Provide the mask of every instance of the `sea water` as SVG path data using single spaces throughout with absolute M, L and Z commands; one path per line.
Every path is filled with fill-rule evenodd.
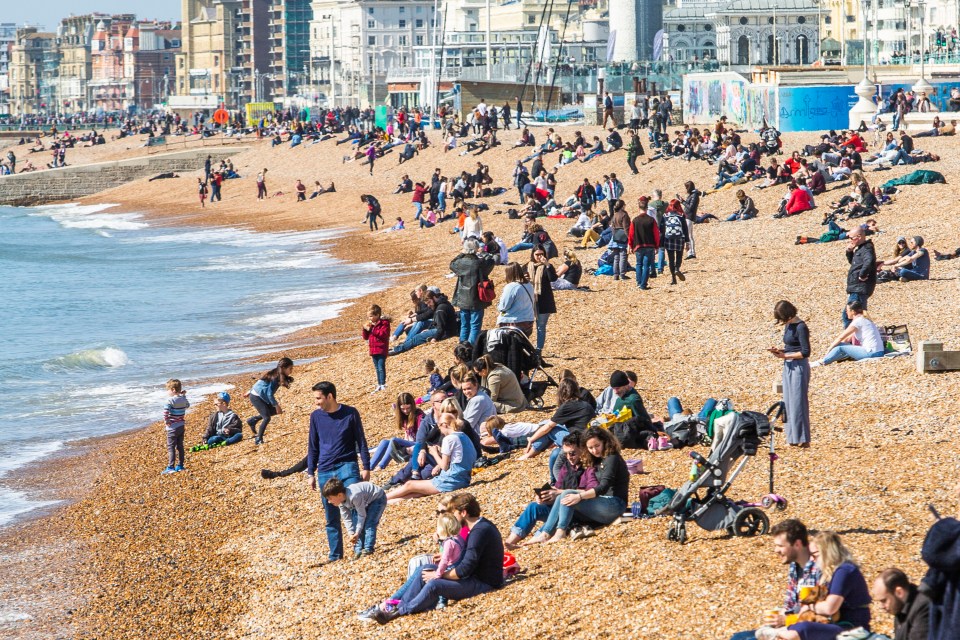
M 262 356 L 285 346 L 288 334 L 335 316 L 351 299 L 383 288 L 387 280 L 376 263 L 344 263 L 323 250 L 342 230 L 259 234 L 242 228 L 176 228 L 149 223 L 138 214 L 111 214 L 108 206 L 81 206 L 72 204 L 29 208 L 0 207 L 0 281 L 6 302 L 0 332 L 0 526 L 45 503 L 3 486 L 2 476 L 55 452 L 69 441 L 132 429 L 160 418 L 166 397 L 164 382 L 171 377 L 183 380 L 193 403 L 228 386 L 215 382 L 218 376 L 267 368 Z M 164 442 L 151 440 L 143 445 L 157 448 L 158 473 L 165 464 Z

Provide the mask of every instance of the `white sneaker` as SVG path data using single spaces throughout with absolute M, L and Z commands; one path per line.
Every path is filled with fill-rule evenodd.
M 811 369 L 823 366 L 824 364 L 822 361 L 818 360 L 811 362 L 809 366 L 810 366 Z

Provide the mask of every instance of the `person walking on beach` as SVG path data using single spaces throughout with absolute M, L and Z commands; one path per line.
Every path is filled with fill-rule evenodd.
M 362 338 L 368 342 L 370 354 L 376 371 L 377 383 L 373 393 L 386 390 L 386 374 L 385 363 L 390 347 L 390 319 L 383 316 L 381 307 L 377 305 L 371 305 L 368 314 L 368 321 L 362 326 Z
M 201 208 L 205 208 L 205 202 L 207 195 L 208 190 L 207 185 L 208 184 L 198 177 L 198 194 L 201 205 Z
M 341 404 L 337 401 L 335 384 L 327 381 L 322 381 L 313 386 L 317 409 L 311 414 L 308 441 L 307 472 L 311 479 L 311 489 L 323 488 L 332 478 L 338 478 L 345 488 L 362 481 L 367 482 L 370 478 L 370 456 L 359 412 L 353 407 Z M 326 531 L 329 547 L 328 563 L 343 559 L 343 545 L 340 509 L 321 496 L 325 512 Z
M 205 174 L 204 181 L 209 183 L 212 173 L 212 157 L 208 154 L 204 163 L 204 170 Z
M 166 435 L 168 456 L 168 466 L 160 473 L 167 474 L 178 472 L 183 470 L 185 462 L 184 439 L 185 435 L 185 414 L 190 405 L 179 379 L 169 379 L 166 384 L 168 398 L 164 410 L 164 419 Z M 179 455 L 179 464 L 175 463 Z
M 377 231 L 379 228 L 377 219 L 383 221 L 384 219 L 381 212 L 381 206 L 379 202 L 374 196 L 367 194 L 361 196 L 361 201 L 367 205 L 367 212 L 364 221 L 369 223 L 370 231 Z
M 293 380 L 291 376 L 294 364 L 290 358 L 281 357 L 275 368 L 263 374 L 247 394 L 251 404 L 258 414 L 247 419 L 247 423 L 255 437 L 254 444 L 263 444 L 264 433 L 273 415 L 282 415 L 283 411 L 275 396 L 277 390 L 281 387 L 288 388 Z M 259 422 L 259 431 L 257 427 Z
M 265 181 L 265 177 L 268 170 L 265 167 L 256 177 L 258 192 L 257 198 L 261 200 L 267 198 L 267 189 Z
M 774 317 L 777 322 L 785 327 L 783 338 L 784 348 L 772 348 L 768 349 L 773 355 L 783 360 L 782 386 L 786 428 L 788 445 L 808 448 L 810 441 L 809 389 L 810 373 L 809 358 L 811 351 L 808 326 L 797 317 L 797 309 L 792 303 L 782 300 L 776 303 L 774 310 Z
M 369 175 L 373 176 L 374 165 L 377 155 L 377 150 L 375 144 L 370 144 L 366 150 L 365 153 L 367 160 L 365 164 L 369 164 Z

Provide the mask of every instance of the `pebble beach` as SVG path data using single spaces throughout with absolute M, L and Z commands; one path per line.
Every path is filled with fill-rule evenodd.
M 452 294 L 448 265 L 460 246 L 451 221 L 426 230 L 416 228 L 409 194 L 390 195 L 403 174 L 427 181 L 436 166 L 451 177 L 482 162 L 507 193 L 488 199 L 482 225 L 512 245 L 521 238 L 521 222 L 501 214 L 518 198 L 509 178 L 513 167 L 530 149 L 511 149 L 517 132 L 501 133 L 502 145 L 474 158 L 432 147 L 399 166 L 396 151 L 377 161 L 372 178 L 359 163 L 342 163 L 345 147 L 331 140 L 290 148 L 252 140 L 231 160 L 243 178 L 224 182 L 223 201 L 200 208 L 195 192 L 197 172 L 169 180 L 137 181 L 86 199 L 86 203 L 115 203 L 108 213 L 139 213 L 157 225 L 245 228 L 265 232 L 337 229 L 332 255 L 349 262 L 379 262 L 386 288 L 357 298 L 336 317 L 292 336 L 292 348 L 263 358 L 263 370 L 282 354 L 298 362 L 293 386 L 279 393 L 285 412 L 273 420 L 265 446 L 255 447 L 248 432 L 240 444 L 187 455 L 187 472 L 160 477 L 165 458 L 163 423 L 119 435 L 75 443 L 62 455 L 28 468 L 3 482 L 62 502 L 0 532 L 0 638 L 408 638 L 439 634 L 451 638 L 722 638 L 757 625 L 764 610 L 779 606 L 786 577 L 767 538 L 730 538 L 690 526 L 686 545 L 667 542 L 668 519 L 653 518 L 612 525 L 586 539 L 517 550 L 523 574 L 500 591 L 376 628 L 357 621 L 356 613 L 388 595 L 405 579 L 408 558 L 432 551 L 436 499 L 411 500 L 386 509 L 375 555 L 328 565 L 322 503 L 301 475 L 263 481 L 260 469 L 285 469 L 304 456 L 313 383 L 334 381 L 340 401 L 359 408 L 370 446 L 395 433 L 390 403 L 401 390 L 421 395 L 429 386 L 421 362 L 431 357 L 443 371 L 451 364 L 453 341 L 426 345 L 387 360 L 388 392 L 371 395 L 376 378 L 359 328 L 371 303 L 396 318 L 408 311 L 410 290 L 422 282 Z M 838 331 L 847 266 L 843 242 L 795 246 L 796 236 L 820 236 L 827 203 L 849 192 L 849 182 L 829 185 L 816 210 L 778 220 L 772 218 L 785 187 L 751 191 L 761 215 L 753 221 L 696 225 L 697 260 L 683 262 L 686 281 L 673 287 L 662 277 L 640 292 L 634 282 L 584 275 L 589 291 L 557 291 L 558 313 L 551 319 L 544 356 L 555 374 L 566 367 L 598 395 L 614 369 L 632 369 L 648 411 L 662 416 L 671 395 L 697 408 L 706 397 L 730 398 L 738 409 L 764 411 L 775 401 L 781 363 L 765 351 L 781 340 L 771 312 L 776 300 L 791 299 L 810 328 L 813 351 L 820 358 Z M 869 580 L 887 566 L 899 566 L 916 582 L 926 569 L 919 556 L 932 502 L 945 515 L 956 514 L 960 372 L 917 373 L 913 356 L 817 367 L 811 376 L 812 447 L 789 448 L 777 432 L 776 490 L 790 501 L 785 512 L 769 512 L 773 523 L 790 516 L 842 534 Z M 873 237 L 879 259 L 891 257 L 897 236 L 923 236 L 930 250 L 960 247 L 955 183 L 960 180 L 960 139 L 918 138 L 917 147 L 939 154 L 941 162 L 864 173 L 872 187 L 918 168 L 940 171 L 948 184 L 906 187 L 875 216 L 883 233 Z M 960 261 L 933 262 L 930 281 L 879 284 L 868 311 L 878 325 L 907 324 L 915 348 L 920 340 L 941 339 L 945 349 L 960 350 Z M 567 198 L 581 181 L 615 171 L 626 187 L 625 199 L 633 216 L 637 198 L 659 187 L 667 199 L 691 179 L 702 191 L 714 183 L 714 166 L 675 158 L 651 162 L 633 176 L 621 152 L 559 169 L 557 194 Z M 532 461 L 509 460 L 477 472 L 471 487 L 487 517 L 505 533 L 547 475 L 546 455 Z M 627 451 L 627 458 L 642 458 L 645 473 L 631 479 L 631 496 L 643 485 L 679 486 L 688 476 L 691 460 L 685 451 Z M 767 493 L 768 459 L 760 454 L 730 490 L 733 498 L 755 499 Z M 388 227 L 400 215 L 409 228 L 396 233 L 370 233 L 362 222 L 364 193 L 377 195 Z M 243 396 L 257 376 L 244 374 L 215 381 L 233 385 L 234 409 L 244 418 L 254 412 Z M 736 209 L 735 188 L 709 194 L 699 208 L 723 218 Z M 75 162 L 129 157 L 142 139 L 114 141 Z M 195 405 L 187 416 L 187 446 L 199 442 L 213 404 Z M 336 192 L 297 204 L 295 180 L 336 184 Z M 574 220 L 545 219 L 542 223 L 561 250 L 580 242 L 565 235 Z M 816 142 L 818 133 L 784 134 L 785 152 Z M 255 175 L 266 166 L 269 199 L 257 201 Z M 875 631 L 892 633 L 892 620 L 874 606 Z M 595 267 L 601 249 L 578 251 L 585 268 Z M 558 127 L 565 140 L 578 128 L 591 137 L 598 127 Z M 394 471 L 392 466 L 371 478 L 382 485 Z M 518 419 L 536 421 L 550 413 L 525 412 Z M 178 371 L 157 372 L 159 385 Z M 503 268 L 491 276 L 502 287 Z

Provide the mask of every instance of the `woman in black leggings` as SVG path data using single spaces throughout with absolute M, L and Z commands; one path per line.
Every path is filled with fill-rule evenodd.
M 689 244 L 688 228 L 684 216 L 682 204 L 675 198 L 669 204 L 660 222 L 659 226 L 661 247 L 666 250 L 672 279 L 671 284 L 676 284 L 678 279 L 683 282 L 685 278 L 681 271 L 684 250 Z
M 265 373 L 254 385 L 248 395 L 250 402 L 259 415 L 248 418 L 246 422 L 255 436 L 255 444 L 262 444 L 266 429 L 273 415 L 282 414 L 282 409 L 274 395 L 280 386 L 288 389 L 293 379 L 290 375 L 295 364 L 290 358 L 282 357 L 275 368 Z

